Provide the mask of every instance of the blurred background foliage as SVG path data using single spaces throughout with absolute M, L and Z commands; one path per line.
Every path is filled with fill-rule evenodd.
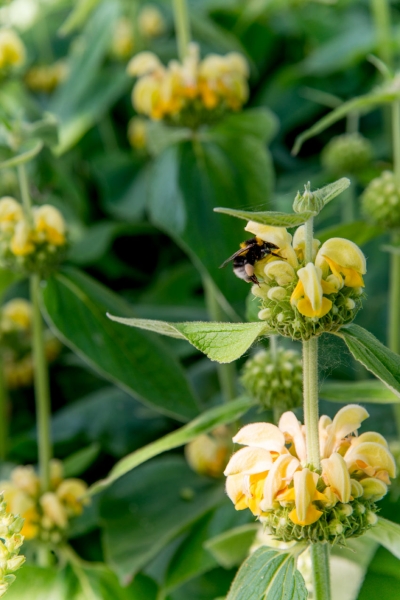
M 366 93 L 381 82 L 381 75 L 368 57 L 377 53 L 377 38 L 369 2 L 365 0 L 312 1 L 308 0 L 194 0 L 189 3 L 193 39 L 200 44 L 201 54 L 241 51 L 250 65 L 250 97 L 243 113 L 234 113 L 189 139 L 186 131 L 148 123 L 145 145 L 130 145 L 127 126 L 134 113 L 130 97 L 133 82 L 126 73 L 127 62 L 137 51 L 152 50 L 165 63 L 177 55 L 172 6 L 168 0 L 153 3 L 163 22 L 156 34 L 146 31 L 140 18 L 145 2 L 116 0 L 11 0 L 0 7 L 0 25 L 17 29 L 26 46 L 26 63 L 19 71 L 2 79 L 0 89 L 0 117 L 35 121 L 50 112 L 60 124 L 58 145 L 46 149 L 28 166 L 34 203 L 52 203 L 61 210 L 71 231 L 68 265 L 45 285 L 43 296 L 46 318 L 65 345 L 51 367 L 52 427 L 55 455 L 64 461 L 68 476 L 82 476 L 89 484 L 105 477 L 117 460 L 177 428 L 203 410 L 222 403 L 216 366 L 183 341 L 157 337 L 111 323 L 104 313 L 178 321 L 208 319 L 203 282 L 208 281 L 218 293 L 220 320 L 242 320 L 246 312 L 247 285 L 219 266 L 245 238 L 241 223 L 211 212 L 214 207 L 289 211 L 295 194 L 309 180 L 315 189 L 348 172 L 331 173 L 320 154 L 334 136 L 354 131 L 354 117 L 341 120 L 304 144 L 299 156 L 290 154 L 296 137 L 344 101 Z M 235 512 L 224 495 L 223 480 L 194 473 L 179 448 L 139 466 L 92 500 L 92 504 L 73 523 L 71 544 L 82 558 L 106 564 L 59 570 L 25 566 L 9 594 L 9 598 L 43 598 L 51 589 L 51 598 L 79 598 L 82 569 L 95 598 L 194 600 L 223 598 L 256 532 L 247 515 Z M 357 200 L 368 182 L 392 164 L 385 109 L 380 108 L 357 116 L 359 131 L 371 142 L 373 155 L 355 176 L 346 197 L 329 205 L 317 222 L 317 235 L 348 220 L 344 236 L 361 244 L 368 260 L 365 307 L 356 320 L 386 343 L 388 254 L 382 250 L 389 236 L 363 222 Z M 3 473 L 7 473 L 13 464 L 36 463 L 36 444 L 33 390 L 29 386 L 11 390 L 11 438 Z M 380 550 L 371 564 L 359 599 L 394 599 L 400 587 L 398 561 Z M 358 380 L 368 377 L 346 352 L 342 342 L 322 340 L 321 361 L 324 379 Z M 396 435 L 390 404 L 369 404 L 374 429 L 393 439 Z M 1 170 L 0 195 L 20 196 L 14 169 Z M 399 501 L 394 493 L 382 502 L 382 515 L 400 523 Z M 27 282 L 19 279 L 4 291 L 3 300 L 27 295 Z M 393 50 L 400 52 L 400 11 L 393 2 Z M 270 417 L 253 408 L 243 419 L 250 421 Z M 321 413 L 333 414 L 338 406 L 323 400 Z M 129 23 L 131 37 L 124 43 L 122 23 Z M 5 145 L 0 148 L 2 161 L 11 157 L 11 151 Z M 347 203 L 354 202 L 354 215 L 346 215 Z M 52 66 L 54 71 L 38 73 L 36 69 Z M 340 589 L 334 600 L 347 598 Z

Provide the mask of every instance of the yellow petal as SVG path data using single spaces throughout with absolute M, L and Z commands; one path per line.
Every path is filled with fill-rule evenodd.
M 360 444 L 366 442 L 374 442 L 380 444 L 388 449 L 388 444 L 385 438 L 380 434 L 376 432 L 365 432 L 359 436 L 352 439 L 351 444 L 352 447 Z
M 384 497 L 387 492 L 387 485 L 379 479 L 373 478 L 366 478 L 359 481 L 363 489 L 363 497 L 370 500 L 377 501 Z
M 302 315 L 312 318 L 316 317 L 321 318 L 327 314 L 331 310 L 332 306 L 332 301 L 327 298 L 323 297 L 321 305 L 319 310 L 314 310 L 312 306 L 310 301 L 306 298 L 301 299 L 297 304 L 297 308 Z
M 342 439 L 354 432 L 361 426 L 362 421 L 370 415 L 362 406 L 351 404 L 344 407 L 338 411 L 328 429 L 328 437 L 325 444 L 324 453 L 324 457 L 329 457 L 332 452 L 336 450 Z
M 296 472 L 293 477 L 294 481 L 296 512 L 300 524 L 305 523 L 307 516 L 307 512 L 315 495 L 316 487 L 316 483 L 318 480 L 318 475 L 307 468 L 305 468 Z
M 127 73 L 131 76 L 138 76 L 140 77 L 144 75 L 152 72 L 158 69 L 163 68 L 161 63 L 156 55 L 151 52 L 145 51 L 137 54 L 131 59 L 127 66 Z
M 364 255 L 358 246 L 349 240 L 341 238 L 331 238 L 322 245 L 317 255 L 315 263 L 323 269 L 324 269 L 324 262 L 329 259 L 341 267 L 347 269 L 351 269 L 362 275 L 366 273 L 366 260 Z
M 244 230 L 253 234 L 257 237 L 266 242 L 272 243 L 276 245 L 280 249 L 291 245 L 292 236 L 287 232 L 286 228 L 282 227 L 277 227 L 260 224 L 253 221 L 249 221 Z
M 304 526 L 309 525 L 315 522 L 320 518 L 323 513 L 317 509 L 311 504 L 307 509 L 304 519 L 300 519 L 298 515 L 297 509 L 295 508 L 290 512 L 288 516 L 292 522 L 298 525 Z
M 257 447 L 269 451 L 281 452 L 285 445 L 285 438 L 282 432 L 275 425 L 268 423 L 253 423 L 241 428 L 232 441 L 237 444 L 246 445 L 250 447 Z
M 241 449 L 232 456 L 224 472 L 225 476 L 238 474 L 247 475 L 268 471 L 272 467 L 273 459 L 269 451 L 259 448 L 253 448 L 247 447 Z
M 305 297 L 310 301 L 313 310 L 318 312 L 321 308 L 323 295 L 321 283 L 321 272 L 319 268 L 318 271 L 314 264 L 310 262 L 303 268 L 298 270 L 297 274 L 303 285 Z
M 334 452 L 330 457 L 321 461 L 322 467 L 322 475 L 324 480 L 327 485 L 331 486 L 332 490 L 336 493 L 341 502 L 346 503 L 350 501 L 351 489 L 350 477 L 346 463 L 340 454 Z
M 279 285 L 286 285 L 292 282 L 295 278 L 295 272 L 292 266 L 286 261 L 277 260 L 269 263 L 264 267 L 264 272 L 265 276 L 269 279 L 275 280 Z
M 359 468 L 360 468 L 368 474 L 381 470 L 385 470 L 393 479 L 396 475 L 396 463 L 390 451 L 379 443 L 373 442 L 364 442 L 356 446 L 351 447 L 344 458 L 351 472 Z
M 303 284 L 301 280 L 299 280 L 297 284 L 292 293 L 290 301 L 292 305 L 297 305 L 298 300 L 304 296 L 304 288 Z
M 227 477 L 226 482 L 226 492 L 228 496 L 235 505 L 243 498 L 245 497 L 244 488 L 244 477 L 240 474 L 238 475 L 232 475 Z M 247 507 L 247 505 L 243 508 Z
M 351 495 L 354 499 L 363 495 L 363 488 L 360 483 L 360 482 L 356 480 L 351 478 L 350 482 L 351 484 Z
M 279 421 L 279 428 L 285 435 L 286 440 L 294 444 L 295 450 L 298 458 L 304 465 L 307 461 L 307 457 L 305 437 L 303 433 L 302 426 L 293 412 L 289 411 L 283 413 Z
M 260 505 L 262 510 L 264 511 L 273 509 L 276 501 L 276 497 L 279 492 L 286 487 L 292 478 L 295 470 L 299 465 L 299 461 L 294 457 L 289 454 L 285 454 L 278 457 L 268 474 L 264 484 L 263 495 L 264 497 Z
M 336 284 L 336 281 L 334 282 L 327 281 L 322 279 L 321 282 L 322 289 L 324 294 L 328 295 L 330 294 L 337 293 L 337 292 L 339 288 Z

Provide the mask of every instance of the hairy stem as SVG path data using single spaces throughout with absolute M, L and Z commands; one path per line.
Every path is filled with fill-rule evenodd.
M 230 401 L 236 398 L 236 372 L 234 363 L 224 364 L 219 364 L 218 362 L 217 367 L 218 377 L 220 385 L 225 401 Z M 218 301 L 214 284 L 209 278 L 203 277 L 203 284 L 205 292 L 207 309 L 210 317 L 213 321 L 221 321 L 225 317 Z
M 305 262 L 306 266 L 309 262 L 313 262 L 313 218 L 310 218 L 305 224 Z
M 316 600 L 331 600 L 330 583 L 329 556 L 330 550 L 329 544 L 323 543 L 311 544 L 311 552 L 313 572 L 313 598 Z
M 186 0 L 173 0 L 173 8 L 178 50 L 178 54 L 181 61 L 187 56 L 188 48 L 191 38 L 191 32 L 190 27 L 189 14 Z
M 306 430 L 307 452 L 307 459 L 309 464 L 315 469 L 320 469 L 320 463 L 319 437 L 318 426 L 319 415 L 318 404 L 318 339 L 314 337 L 307 341 L 303 341 L 303 388 L 304 410 L 304 419 Z

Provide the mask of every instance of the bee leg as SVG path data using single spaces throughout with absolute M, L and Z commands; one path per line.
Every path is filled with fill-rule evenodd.
M 278 254 L 273 252 L 270 253 L 270 254 L 281 259 L 282 260 L 286 260 L 285 258 Z
M 256 276 L 253 274 L 250 278 L 249 276 L 249 280 L 252 281 L 252 282 L 260 287 L 260 284 Z

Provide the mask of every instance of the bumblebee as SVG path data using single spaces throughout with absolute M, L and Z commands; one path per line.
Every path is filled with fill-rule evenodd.
M 272 250 L 279 249 L 278 247 L 272 243 L 266 242 L 256 237 L 255 237 L 240 243 L 240 249 L 227 259 L 220 267 L 221 268 L 225 267 L 229 262 L 233 261 L 233 270 L 236 276 L 249 283 L 252 282 L 258 285 L 260 284 L 254 272 L 255 263 L 263 259 L 268 255 L 272 255 L 281 258 L 283 258 Z

